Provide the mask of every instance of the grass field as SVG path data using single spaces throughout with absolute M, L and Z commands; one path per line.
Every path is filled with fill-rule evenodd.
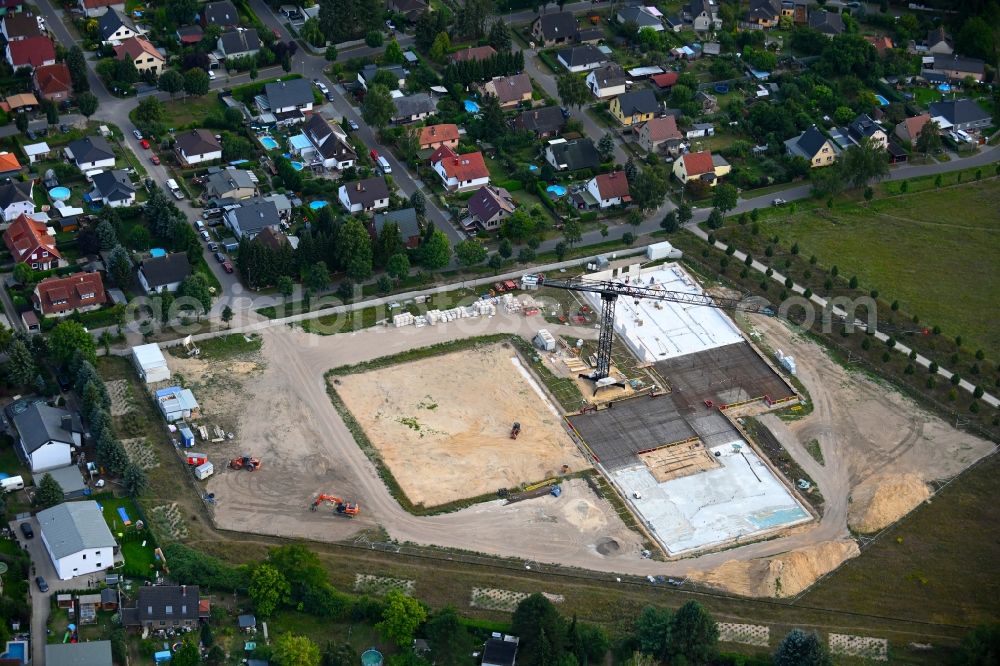
M 837 265 L 842 275 L 858 275 L 861 287 L 878 290 L 885 300 L 899 299 L 902 309 L 917 314 L 922 322 L 940 326 L 945 335 L 962 335 L 966 348 L 983 348 L 994 358 L 1000 348 L 1000 329 L 986 313 L 1000 310 L 1000 263 L 996 259 L 1000 246 L 1000 180 L 990 180 L 873 201 L 872 206 L 802 209 L 790 215 L 763 216 L 760 223 L 763 235 L 778 235 L 786 247 L 798 242 L 802 256 L 816 255 L 823 266 Z
M 169 100 L 164 103 L 165 110 L 163 124 L 169 128 L 180 129 L 198 120 L 203 119 L 212 112 L 223 108 L 217 96 L 212 94 L 199 97 L 186 97 Z

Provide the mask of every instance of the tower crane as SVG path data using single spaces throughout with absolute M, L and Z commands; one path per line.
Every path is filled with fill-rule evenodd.
M 641 299 L 674 302 L 684 304 L 765 314 L 769 316 L 775 316 L 774 308 L 763 299 L 751 298 L 733 298 L 664 290 L 660 288 L 636 283 L 629 284 L 605 280 L 589 280 L 582 278 L 574 278 L 565 280 L 551 279 L 539 276 L 538 285 L 573 291 L 599 294 L 602 304 L 597 355 L 597 367 L 592 373 L 578 375 L 594 382 L 599 387 L 607 384 L 601 381 L 609 377 L 611 364 L 611 353 L 614 330 L 614 315 L 616 302 L 620 296 L 633 298 L 637 305 Z

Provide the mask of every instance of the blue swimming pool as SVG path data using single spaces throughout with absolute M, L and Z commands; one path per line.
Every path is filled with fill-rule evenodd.
M 476 113 L 480 111 L 480 106 L 476 102 L 472 100 L 466 99 L 464 102 L 464 107 L 467 113 Z
M 18 660 L 23 664 L 27 664 L 27 643 L 24 641 L 8 641 L 6 644 L 6 651 L 0 657 Z
M 69 188 L 63 186 L 59 186 L 53 188 L 49 190 L 49 194 L 50 198 L 54 201 L 63 201 L 69 198 L 71 194 Z
M 162 248 L 151 248 L 150 253 L 151 257 L 155 258 L 159 257 L 163 257 L 167 255 L 166 250 Z
M 557 197 L 561 197 L 566 195 L 567 191 L 566 187 L 559 185 L 551 185 L 546 188 L 546 191 L 553 195 Z
M 888 106 L 890 103 L 888 99 L 883 96 L 879 94 L 875 94 L 875 97 L 878 102 L 880 106 Z
M 950 84 L 946 83 L 940 83 L 937 88 L 940 92 L 947 93 L 951 91 L 951 87 Z
M 297 171 L 302 171 L 303 167 L 304 166 L 302 162 L 295 161 L 291 161 L 291 165 L 293 169 Z
M 529 164 L 528 167 L 529 171 L 534 172 L 540 171 L 538 166 L 533 164 Z
M 715 92 L 721 94 L 725 94 L 729 92 L 729 84 L 716 84 L 714 87 Z
M 259 141 L 264 148 L 268 150 L 272 150 L 277 149 L 279 144 L 272 136 L 265 135 L 258 137 Z
M 309 203 L 309 209 L 315 210 L 323 208 L 327 206 L 328 202 L 324 200 L 316 200 Z

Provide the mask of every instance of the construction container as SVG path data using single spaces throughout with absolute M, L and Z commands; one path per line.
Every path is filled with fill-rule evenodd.
M 535 347 L 543 351 L 555 351 L 556 347 L 556 343 L 555 338 L 551 335 L 547 329 L 539 329 L 532 341 Z
M 193 452 L 186 455 L 186 464 L 193 466 L 198 466 L 203 464 L 208 461 L 208 455 L 204 453 L 195 453 Z
M 24 482 L 22 477 L 19 475 L 17 476 L 3 478 L 0 482 L 0 489 L 5 493 L 13 492 L 14 491 L 24 489 Z
M 194 446 L 195 440 L 194 433 L 188 425 L 182 424 L 178 429 L 181 439 L 182 445 L 186 448 Z
M 195 477 L 200 480 L 204 480 L 213 474 L 214 470 L 214 465 L 210 462 L 206 462 L 197 466 L 194 471 Z
M 678 259 L 682 257 L 682 252 L 674 248 L 671 243 L 665 241 L 648 245 L 646 249 L 646 256 L 647 260 L 652 261 L 669 258 L 674 259 Z

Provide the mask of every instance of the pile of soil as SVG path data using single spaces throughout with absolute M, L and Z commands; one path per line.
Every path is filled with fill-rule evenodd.
M 871 477 L 855 487 L 851 495 L 848 516 L 848 525 L 852 530 L 862 533 L 871 533 L 876 532 L 893 523 L 930 497 L 930 490 L 918 474 L 911 473 L 901 474 L 881 473 Z
M 754 597 L 788 597 L 797 594 L 811 585 L 822 576 L 837 567 L 843 562 L 860 554 L 856 541 L 849 540 L 829 541 L 769 557 L 746 561 L 729 560 L 714 570 L 690 573 L 690 579 L 727 592 Z

